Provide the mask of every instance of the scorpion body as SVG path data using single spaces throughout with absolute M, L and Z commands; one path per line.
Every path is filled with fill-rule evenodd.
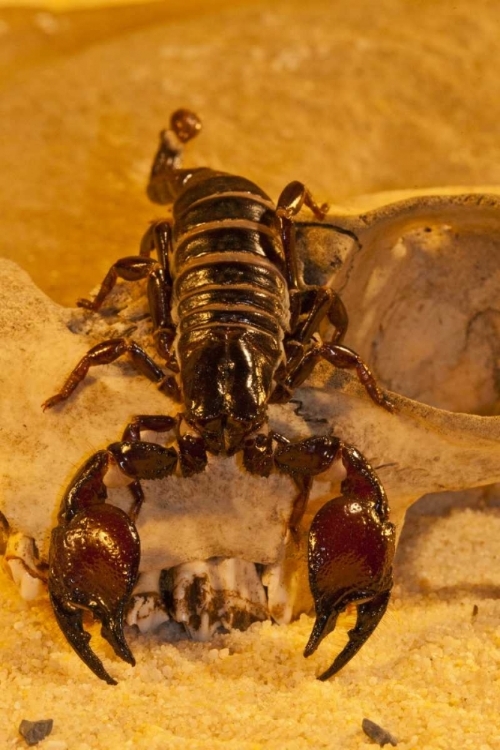
M 305 205 L 321 220 L 328 207 L 317 205 L 303 183 L 293 181 L 284 189 L 276 205 L 260 188 L 247 179 L 206 168 L 181 169 L 182 146 L 201 130 L 197 115 L 182 109 L 172 115 L 170 131 L 162 131 L 148 186 L 148 195 L 155 203 L 172 204 L 173 221 L 154 221 L 143 236 L 139 255 L 121 259 L 110 268 L 94 300 L 79 300 L 78 305 L 97 312 L 119 278 L 131 281 L 147 278 L 149 306 L 156 348 L 165 365 L 161 369 L 138 344 L 125 338 L 111 339 L 92 348 L 74 368 L 60 391 L 43 404 L 47 409 L 67 399 L 93 366 L 110 363 L 126 354 L 140 371 L 183 406 L 181 416 L 140 415 L 125 428 L 122 440 L 95 454 L 85 464 L 66 490 L 52 538 L 49 566 L 49 591 L 55 615 L 66 637 L 83 661 L 101 678 L 114 685 L 114 681 L 90 647 L 82 622 L 82 609 L 90 609 L 102 623 L 102 632 L 119 656 L 130 663 L 135 662 L 123 635 L 124 613 L 138 575 L 141 548 L 134 523 L 144 499 L 140 480 L 169 476 L 178 468 L 184 477 L 204 470 L 208 454 L 226 456 L 241 452 L 245 469 L 255 474 L 267 477 L 273 469 L 291 476 L 297 489 L 289 522 L 290 534 L 298 533 L 314 477 L 328 469 L 334 460 L 341 460 L 346 471 L 340 497 L 332 499 L 316 514 L 309 532 L 310 585 L 315 601 L 316 621 L 304 654 L 309 656 L 334 627 L 339 613 L 350 603 L 357 605 L 357 624 L 349 633 L 349 642 L 320 679 L 326 679 L 345 665 L 365 642 L 382 617 L 389 599 L 395 536 L 384 491 L 368 461 L 355 449 L 333 436 L 291 441 L 267 427 L 268 403 L 290 401 L 295 388 L 304 382 L 318 361 L 325 360 L 334 366 L 354 370 L 374 402 L 391 411 L 393 406 L 359 356 L 341 343 L 347 328 L 347 313 L 338 295 L 330 288 L 306 286 L 299 276 L 293 216 Z M 104 477 L 111 465 L 119 466 L 135 500 L 128 515 L 108 503 Z M 176 433 L 176 448 L 141 441 L 141 429 Z M 331 338 L 320 339 L 318 331 L 327 323 Z
M 225 451 L 232 453 L 239 449 L 242 437 L 265 422 L 266 409 L 273 387 L 274 374 L 284 354 L 283 341 L 289 320 L 289 295 L 285 276 L 285 261 L 276 228 L 275 210 L 269 198 L 248 180 L 230 175 L 207 176 L 203 173 L 191 180 L 183 194 L 174 204 L 173 250 L 170 271 L 173 280 L 172 317 L 178 333 L 175 345 L 187 418 L 204 438 L 211 452 Z

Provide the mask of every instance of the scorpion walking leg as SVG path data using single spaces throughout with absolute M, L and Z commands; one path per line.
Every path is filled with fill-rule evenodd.
M 291 300 L 291 333 L 285 337 L 285 351 L 287 351 L 287 359 L 295 353 L 292 347 L 308 343 L 319 328 L 325 317 L 336 328 L 330 343 L 340 343 L 343 339 L 348 327 L 348 317 L 346 309 L 339 295 L 330 288 L 318 286 L 313 286 L 300 290 L 292 290 L 290 294 Z
M 293 216 L 299 213 L 303 205 L 306 205 L 318 219 L 323 219 L 326 215 L 328 211 L 328 204 L 323 204 L 319 207 L 308 188 L 302 183 L 298 181 L 291 181 L 283 190 L 279 197 L 277 205 L 277 214 L 291 220 Z
M 384 490 L 370 465 L 356 449 L 339 442 L 339 454 L 348 474 L 341 485 L 342 495 L 331 500 L 322 507 L 313 520 L 309 535 L 309 573 L 310 587 L 315 601 L 316 619 L 304 655 L 310 656 L 322 641 L 335 627 L 339 614 L 350 604 L 355 604 L 357 609 L 356 625 L 348 634 L 348 643 L 326 671 L 319 676 L 319 680 L 326 680 L 340 670 L 360 649 L 379 623 L 387 607 L 392 586 L 392 563 L 395 547 L 394 525 L 388 520 L 388 506 Z
M 132 665 L 136 662 L 124 638 L 123 627 L 125 610 L 138 577 L 140 557 L 140 540 L 133 520 L 119 508 L 106 503 L 107 493 L 104 477 L 111 466 L 117 465 L 131 482 L 167 476 L 174 471 L 177 461 L 175 449 L 144 442 L 122 442 L 110 445 L 107 450 L 94 454 L 76 475 L 65 492 L 58 517 L 59 523 L 52 533 L 49 561 L 48 585 L 50 598 L 57 621 L 69 643 L 84 662 L 97 676 L 110 684 L 116 684 L 90 646 L 90 636 L 83 628 L 83 610 L 89 610 L 101 623 L 101 633 L 119 657 Z
M 290 341 L 285 345 L 290 353 L 287 363 L 282 373 L 277 373 L 278 384 L 271 400 L 275 402 L 281 402 L 290 400 L 292 392 L 305 381 L 320 360 L 324 359 L 337 368 L 342 369 L 354 370 L 359 380 L 372 400 L 378 405 L 390 412 L 395 411 L 395 406 L 392 401 L 377 384 L 376 380 L 368 366 L 356 352 L 343 345 L 332 343 L 326 343 L 309 348 L 304 353 L 304 347 L 298 342 Z M 296 351 L 292 352 L 295 344 Z
M 140 244 L 140 256 L 149 258 L 152 251 L 156 251 L 158 260 L 160 264 L 164 269 L 168 263 L 167 259 L 168 255 L 172 250 L 172 228 L 167 220 L 163 220 L 153 221 L 148 228 L 142 238 Z
M 323 219 L 328 211 L 328 205 L 324 204 L 320 206 L 315 202 L 310 192 L 304 184 L 294 180 L 286 186 L 279 197 L 277 205 L 276 215 L 286 259 L 287 275 L 288 286 L 291 291 L 302 288 L 299 270 L 296 247 L 296 232 L 293 218 L 301 209 L 304 204 L 309 208 L 318 219 Z
M 173 349 L 173 344 L 176 333 L 176 327 L 172 319 L 172 281 L 169 270 L 168 255 L 172 253 L 172 229 L 169 223 L 165 221 L 160 221 L 152 224 L 145 234 L 141 243 L 141 255 L 148 255 L 154 248 L 161 264 L 149 274 L 147 290 L 149 309 L 152 318 L 153 332 L 156 348 L 159 354 L 173 372 L 180 372 Z M 175 384 L 176 392 L 170 395 L 180 401 L 180 392 Z
M 168 269 L 167 255 L 172 245 L 172 228 L 166 219 L 152 222 L 141 239 L 139 255 L 129 256 L 118 260 L 111 266 L 104 279 L 96 296 L 93 300 L 81 299 L 77 300 L 77 306 L 94 311 L 98 311 L 118 280 L 137 281 L 148 278 L 158 269 Z M 157 254 L 157 260 L 149 257 L 154 250 Z
M 68 398 L 78 385 L 86 376 L 90 367 L 112 363 L 127 353 L 136 369 L 158 385 L 160 390 L 175 400 L 180 400 L 180 391 L 173 373 L 179 370 L 175 357 L 171 349 L 175 334 L 175 326 L 171 317 L 171 297 L 172 283 L 168 272 L 167 253 L 171 243 L 171 227 L 166 221 L 153 223 L 145 234 L 141 247 L 141 256 L 132 256 L 121 260 L 114 264 L 106 276 L 94 301 L 80 300 L 78 304 L 89 309 L 98 310 L 116 282 L 118 277 L 129 280 L 148 279 L 148 295 L 150 312 L 153 324 L 153 333 L 158 353 L 165 361 L 172 374 L 166 374 L 137 343 L 121 338 L 110 339 L 96 345 L 87 352 L 70 374 L 60 392 L 45 401 L 42 406 L 44 410 L 52 407 Z M 147 256 L 155 248 L 162 265 Z
M 321 287 L 304 287 L 299 275 L 295 237 L 295 225 L 292 218 L 305 203 L 318 218 L 324 218 L 328 207 L 324 205 L 318 206 L 303 183 L 292 182 L 284 189 L 278 201 L 277 214 L 286 259 L 287 277 L 291 300 L 291 332 L 285 340 L 286 361 L 276 375 L 277 385 L 270 401 L 285 402 L 289 400 L 293 391 L 305 381 L 319 360 L 323 358 L 338 368 L 355 370 L 358 377 L 372 399 L 379 405 L 390 411 L 394 411 L 394 405 L 378 386 L 369 368 L 353 350 L 341 345 L 348 326 L 348 316 L 343 302 L 334 290 Z M 330 341 L 321 345 L 310 343 L 313 336 L 326 316 L 336 330 Z
M 124 355 L 128 354 L 137 370 L 159 386 L 160 390 L 167 392 L 171 395 L 175 395 L 173 381 L 173 376 L 166 375 L 162 370 L 137 343 L 121 338 L 107 340 L 96 345 L 87 352 L 72 371 L 60 391 L 42 404 L 43 409 L 51 408 L 69 397 L 86 376 L 90 368 L 96 366 L 110 364 Z
M 369 368 L 359 355 L 351 349 L 342 345 L 337 344 L 325 343 L 317 351 L 317 355 L 322 358 L 326 359 L 329 363 L 338 368 L 355 370 L 359 380 L 373 401 L 390 412 L 394 411 L 395 407 L 393 403 L 385 393 L 379 388 L 373 375 Z
M 147 278 L 153 269 L 159 263 L 154 259 L 137 256 L 130 256 L 118 260 L 111 266 L 104 279 L 96 296 L 93 300 L 81 299 L 77 300 L 77 306 L 94 311 L 98 311 L 113 288 L 119 278 L 129 281 L 136 281 Z

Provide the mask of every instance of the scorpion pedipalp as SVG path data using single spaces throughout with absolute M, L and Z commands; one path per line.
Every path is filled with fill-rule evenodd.
M 83 611 L 90 611 L 101 624 L 101 633 L 119 657 L 131 665 L 135 665 L 135 660 L 126 642 L 123 630 L 125 611 L 138 578 L 140 558 L 140 540 L 134 521 L 138 511 L 137 502 L 143 498 L 139 480 L 160 478 L 172 473 L 177 463 L 177 452 L 172 448 L 165 448 L 153 443 L 143 442 L 139 440 L 114 443 L 91 456 L 73 479 L 63 497 L 58 518 L 60 524 L 52 531 L 49 563 L 48 586 L 51 603 L 60 628 L 73 649 L 94 673 L 109 684 L 117 684 L 89 645 L 90 635 L 83 627 Z M 107 493 L 104 477 L 111 466 L 119 468 L 132 491 L 134 502 L 129 515 L 116 506 L 106 503 Z M 126 435 L 134 435 L 134 422 L 125 431 Z M 169 428 L 172 422 L 163 420 L 159 427 Z M 150 417 L 150 421 L 155 424 L 159 417 Z M 149 418 L 139 417 L 139 425 Z
M 66 527 L 57 527 L 52 534 L 49 576 L 49 594 L 56 618 L 67 640 L 79 656 L 96 675 L 110 684 L 116 684 L 89 645 L 90 635 L 83 629 L 83 610 L 88 610 L 102 623 L 101 634 L 109 642 L 117 656 L 134 666 L 135 660 L 125 640 L 123 629 L 124 611 L 138 576 L 140 553 L 139 537 L 135 526 L 125 513 L 112 505 L 102 504 L 77 514 Z
M 319 680 L 325 680 L 337 673 L 359 650 L 373 632 L 383 616 L 388 605 L 392 583 L 392 564 L 395 548 L 395 527 L 388 519 L 387 503 L 384 491 L 372 468 L 358 451 L 343 444 L 339 452 L 348 474 L 341 485 L 342 495 L 327 502 L 314 517 L 309 534 L 309 579 L 316 610 L 316 619 L 303 655 L 310 656 L 326 636 L 334 630 L 339 614 L 350 604 L 355 604 L 357 611 L 356 625 L 348 632 L 349 640 L 328 669 L 319 676 Z

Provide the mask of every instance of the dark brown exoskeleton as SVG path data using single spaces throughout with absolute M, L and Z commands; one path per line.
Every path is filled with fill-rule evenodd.
M 123 615 L 138 575 L 140 548 L 134 521 L 143 499 L 140 480 L 169 476 L 178 464 L 184 477 L 204 470 L 208 454 L 228 456 L 241 451 L 246 471 L 267 477 L 273 469 L 292 477 L 298 489 L 289 524 L 293 534 L 300 524 L 314 477 L 340 459 L 346 471 L 339 497 L 328 501 L 315 516 L 309 534 L 310 587 L 315 600 L 316 620 L 304 655 L 311 655 L 325 636 L 333 630 L 339 613 L 352 603 L 357 606 L 357 621 L 343 650 L 319 679 L 327 679 L 346 664 L 370 636 L 386 610 L 391 589 L 394 534 L 384 490 L 370 465 L 357 450 L 332 435 L 293 441 L 267 428 L 268 403 L 286 403 L 320 360 L 355 371 L 373 401 L 391 411 L 392 406 L 359 356 L 341 343 L 347 328 L 347 314 L 339 296 L 329 288 L 305 286 L 299 276 L 293 218 L 305 204 L 319 220 L 326 215 L 327 206 L 318 206 L 303 183 L 291 182 L 283 191 L 276 206 L 262 190 L 247 179 L 206 168 L 181 169 L 182 144 L 197 135 L 201 124 L 196 114 L 181 109 L 172 115 L 170 130 L 162 132 L 148 187 L 148 196 L 157 203 L 173 205 L 173 222 L 157 221 L 146 231 L 139 255 L 121 259 L 111 267 L 94 301 L 81 300 L 78 305 L 97 312 L 117 280 L 148 280 L 149 304 L 157 350 L 165 364 L 162 370 L 139 345 L 124 338 L 110 339 L 92 348 L 75 367 L 60 392 L 44 403 L 46 409 L 68 398 L 92 366 L 110 363 L 127 353 L 141 372 L 184 406 L 181 417 L 139 415 L 127 426 L 122 440 L 93 455 L 74 478 L 63 499 L 57 528 L 53 532 L 50 557 L 49 591 L 56 617 L 70 644 L 96 675 L 110 683 L 115 683 L 89 645 L 89 636 L 82 627 L 82 609 L 90 609 L 102 624 L 102 632 L 119 656 L 133 665 L 134 660 L 123 635 Z M 103 478 L 110 465 L 116 463 L 129 480 L 135 503 L 129 515 L 105 502 L 107 496 Z M 141 441 L 139 431 L 148 429 L 164 432 L 176 430 L 176 447 L 165 447 Z M 327 320 L 334 331 L 329 341 L 319 340 L 318 327 Z

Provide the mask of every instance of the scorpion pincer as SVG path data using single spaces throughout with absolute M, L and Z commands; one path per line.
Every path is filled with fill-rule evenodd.
M 295 242 L 294 217 L 305 204 L 319 220 L 326 215 L 327 205 L 318 206 L 304 184 L 295 181 L 286 186 L 276 204 L 257 186 L 245 178 L 206 168 L 181 168 L 182 145 L 196 136 L 202 126 L 195 113 L 182 109 L 172 114 L 170 130 L 162 131 L 148 186 L 148 195 L 155 203 L 172 204 L 173 221 L 157 220 L 146 231 L 138 255 L 120 259 L 110 268 L 94 300 L 79 300 L 80 306 L 97 312 L 118 279 L 130 281 L 147 279 L 149 307 L 157 351 L 164 363 L 161 369 L 139 344 L 124 338 L 109 339 L 93 347 L 78 363 L 59 392 L 42 405 L 47 409 L 67 399 L 93 366 L 108 364 L 127 354 L 136 368 L 167 394 L 182 403 L 180 416 L 140 415 L 125 428 L 122 440 L 91 456 L 66 489 L 51 543 L 48 584 L 51 602 L 60 628 L 75 651 L 96 675 L 111 684 L 116 684 L 92 649 L 82 622 L 82 610 L 90 610 L 102 625 L 102 633 L 120 658 L 135 664 L 123 632 L 124 614 L 139 571 L 140 543 L 134 522 L 143 501 L 141 480 L 167 477 L 178 468 L 185 477 L 204 471 L 208 455 L 230 456 L 241 451 L 245 470 L 266 478 L 274 469 L 291 477 L 297 489 L 289 524 L 291 534 L 298 532 L 314 477 L 328 469 L 335 460 L 341 460 L 346 472 L 340 495 L 326 503 L 314 517 L 309 534 L 309 579 L 317 616 L 304 653 L 308 657 L 335 627 L 338 615 L 350 604 L 357 606 L 357 618 L 344 648 L 319 680 L 333 676 L 357 653 L 380 621 L 388 605 L 392 581 L 394 534 L 384 490 L 371 466 L 355 448 L 330 435 L 293 441 L 267 428 L 268 403 L 286 403 L 321 359 L 338 368 L 353 370 L 373 401 L 392 412 L 393 404 L 379 388 L 367 366 L 355 352 L 342 344 L 349 320 L 339 296 L 330 288 L 305 285 L 300 277 Z M 110 465 L 117 465 L 125 476 L 134 500 L 129 514 L 105 502 L 107 494 L 103 479 Z M 140 430 L 176 431 L 175 447 L 165 447 L 140 440 Z M 321 340 L 317 330 L 324 321 L 330 323 L 331 339 Z

